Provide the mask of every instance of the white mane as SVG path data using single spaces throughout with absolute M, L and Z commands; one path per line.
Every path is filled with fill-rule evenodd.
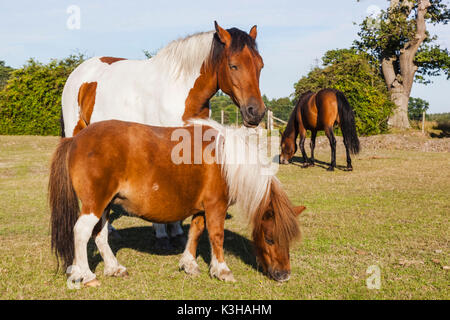
M 189 76 L 193 74 L 198 74 L 203 63 L 210 54 L 214 32 L 213 30 L 208 32 L 203 32 L 194 34 L 171 42 L 157 53 L 152 59 L 156 62 L 160 63 L 164 65 L 164 69 L 171 73 L 176 78 L 184 76 Z
M 270 163 L 271 161 L 265 154 L 264 150 L 267 146 L 257 142 L 257 133 L 255 129 L 250 129 L 245 127 L 237 128 L 223 126 L 216 122 L 210 119 L 194 119 L 188 122 L 192 123 L 190 124 L 208 126 L 220 132 L 216 139 L 216 149 L 217 161 L 222 165 L 222 172 L 229 189 L 230 204 L 235 202 L 243 211 L 250 215 L 256 212 L 257 209 L 263 200 L 269 193 L 272 180 L 278 181 L 273 172 L 266 170 L 263 163 Z M 259 158 L 264 159 L 262 164 L 260 161 L 251 161 Z

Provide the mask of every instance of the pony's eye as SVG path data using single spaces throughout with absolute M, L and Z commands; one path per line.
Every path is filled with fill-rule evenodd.
M 231 65 L 231 63 L 229 66 L 231 70 L 236 70 L 239 68 L 235 65 Z
M 274 241 L 271 239 L 267 239 L 269 238 L 265 237 L 265 242 L 269 245 L 274 245 Z

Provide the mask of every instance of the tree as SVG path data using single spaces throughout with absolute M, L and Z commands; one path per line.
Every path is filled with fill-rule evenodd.
M 84 55 L 72 55 L 67 58 L 62 60 L 53 60 L 47 64 L 43 64 L 31 59 L 21 68 L 13 71 L 10 76 L 7 87 L 2 91 L 0 91 L 0 134 L 18 134 L 41 135 L 60 135 L 61 97 L 65 82 L 70 74 L 84 59 Z
M 379 61 L 384 79 L 391 98 L 397 107 L 389 120 L 389 126 L 403 128 L 410 128 L 407 110 L 412 86 L 415 81 L 427 84 L 430 76 L 436 76 L 443 73 L 450 77 L 450 58 L 448 50 L 440 47 L 436 42 L 438 36 L 430 36 L 426 28 L 426 23 L 439 24 L 447 24 L 450 18 L 450 10 L 442 0 L 390 0 L 389 8 L 380 12 L 379 18 L 367 17 L 360 25 L 361 29 L 358 34 L 361 40 L 355 40 L 355 45 L 358 49 L 366 51 L 375 56 Z
M 289 99 L 289 97 L 275 98 L 271 100 L 269 100 L 264 95 L 263 99 L 265 103 L 266 107 L 272 111 L 274 116 L 285 121 L 288 121 L 291 113 L 292 113 L 294 106 L 294 102 Z
M 311 70 L 307 76 L 303 77 L 294 85 L 295 89 L 295 99 L 298 99 L 300 95 L 308 91 L 316 91 L 326 88 L 333 88 L 342 91 L 347 97 L 355 113 L 356 126 L 359 134 L 368 135 L 381 133 L 387 131 L 387 122 L 394 106 L 390 100 L 389 95 L 377 65 L 377 61 L 367 54 L 353 49 L 340 49 L 327 51 L 322 59 L 322 66 L 318 66 Z
M 14 69 L 8 66 L 6 66 L 4 61 L 0 61 L 0 90 L 2 90 L 5 86 L 10 76 L 10 75 Z
M 410 97 L 408 107 L 408 113 L 409 119 L 414 120 L 419 120 L 422 118 L 423 112 L 425 112 L 429 107 L 429 102 L 426 101 L 420 98 L 416 98 Z

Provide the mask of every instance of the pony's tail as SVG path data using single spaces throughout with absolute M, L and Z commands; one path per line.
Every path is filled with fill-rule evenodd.
M 65 269 L 72 264 L 74 257 L 74 234 L 73 230 L 79 214 L 79 208 L 78 199 L 72 184 L 68 169 L 68 154 L 72 145 L 73 138 L 62 138 L 52 158 L 48 189 L 49 202 L 51 213 L 51 247 L 56 256 L 59 270 L 59 259 L 63 260 L 63 265 Z
M 354 113 L 347 99 L 344 94 L 340 91 L 336 90 L 336 96 L 338 103 L 338 110 L 340 121 L 340 125 L 344 140 L 345 143 L 349 150 L 351 154 L 355 154 L 359 153 L 360 149 L 360 143 L 357 135 L 355 121 Z

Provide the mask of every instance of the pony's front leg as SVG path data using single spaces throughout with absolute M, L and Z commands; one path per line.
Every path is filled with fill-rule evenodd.
M 198 243 L 199 239 L 205 228 L 205 213 L 201 212 L 193 216 L 189 230 L 188 239 L 185 250 L 180 260 L 179 265 L 180 269 L 184 270 L 187 274 L 194 275 L 198 275 L 200 272 L 200 270 L 196 260 L 196 255 Z
M 67 272 L 69 276 L 69 281 L 76 282 L 82 282 L 86 286 L 98 286 L 100 282 L 96 279 L 96 275 L 90 270 L 87 255 L 87 244 L 92 234 L 92 232 L 99 219 L 95 214 L 91 213 L 87 214 L 83 212 L 78 219 L 74 227 L 74 236 L 75 252 L 73 265 L 68 268 Z
M 311 165 L 312 165 L 312 163 L 308 158 L 304 146 L 306 138 L 306 130 L 300 130 L 300 140 L 299 144 L 303 159 L 304 159 L 304 162 L 303 167 L 305 167 L 305 168 Z
M 210 274 L 212 277 L 216 277 L 220 280 L 225 281 L 229 281 L 234 282 L 235 280 L 231 271 L 228 267 L 224 260 L 223 242 L 224 240 L 224 225 L 227 207 L 223 208 L 222 209 L 220 205 L 215 207 L 206 208 L 206 225 L 208 230 L 209 238 L 211 246 L 211 253 Z
M 95 238 L 95 242 L 104 261 L 105 266 L 104 269 L 104 275 L 109 276 L 123 277 L 127 277 L 128 273 L 126 268 L 118 263 L 117 259 L 111 249 L 108 243 L 108 233 L 109 227 L 108 229 L 109 224 L 106 213 L 102 218 L 102 227 L 101 231 L 97 234 Z

